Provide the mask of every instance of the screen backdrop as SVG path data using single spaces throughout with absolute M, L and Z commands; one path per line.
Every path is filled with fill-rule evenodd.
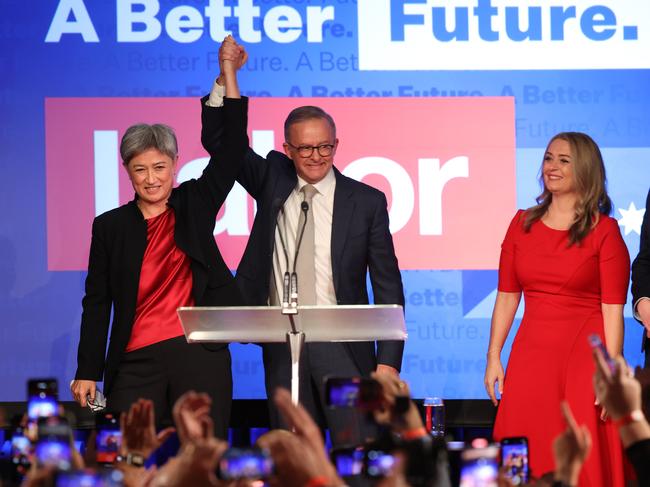
M 402 372 L 417 397 L 437 395 L 452 399 L 485 399 L 482 383 L 491 312 L 496 293 L 498 255 L 503 234 L 516 209 L 531 206 L 540 189 L 537 179 L 543 152 L 550 137 L 559 131 L 576 130 L 591 134 L 604 152 L 614 213 L 632 258 L 636 255 L 650 175 L 650 4 L 645 0 L 541 0 L 522 6 L 515 0 L 43 0 L 35 2 L 4 0 L 0 6 L 0 140 L 1 146 L 0 217 L 0 401 L 24 400 L 27 377 L 56 376 L 65 400 L 70 397 L 66 387 L 74 373 L 92 217 L 131 199 L 134 194 L 119 162 L 118 143 L 126 127 L 136 122 L 165 122 L 176 128 L 180 146 L 178 183 L 199 175 L 208 157 L 200 145 L 200 96 L 207 93 L 218 70 L 217 50 L 220 40 L 230 32 L 245 45 L 251 57 L 239 77 L 244 94 L 251 96 L 249 133 L 254 150 L 262 154 L 282 144 L 281 124 L 290 109 L 301 104 L 321 105 L 336 118 L 340 147 L 335 164 L 348 175 L 382 189 L 388 196 L 392 230 L 405 287 L 408 334 Z M 232 269 L 236 268 L 255 209 L 243 190 L 236 186 L 218 217 L 215 236 Z M 263 373 L 259 349 L 252 345 L 232 345 L 236 398 L 264 398 Z M 633 320 L 629 303 L 626 307 L 625 355 L 634 364 L 641 364 L 641 327 Z M 503 355 L 506 360 L 521 309 Z

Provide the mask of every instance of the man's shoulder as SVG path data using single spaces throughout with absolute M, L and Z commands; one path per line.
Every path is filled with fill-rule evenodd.
M 382 201 L 386 199 L 384 192 L 372 186 L 344 175 L 340 171 L 336 170 L 336 183 L 338 188 L 345 189 L 349 189 L 355 195 L 365 199 L 381 200 Z

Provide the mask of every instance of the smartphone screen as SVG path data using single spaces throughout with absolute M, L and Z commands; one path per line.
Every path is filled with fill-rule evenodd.
M 498 458 L 498 448 L 492 446 L 484 448 L 476 448 L 464 450 L 461 454 L 460 487 L 497 487 L 498 467 L 497 456 Z
M 32 379 L 28 381 L 27 390 L 28 388 L 28 416 L 30 420 L 35 420 L 42 417 L 49 417 L 57 415 L 57 408 L 58 388 L 56 379 L 50 378 L 44 379 Z
M 529 454 L 527 437 L 514 437 L 512 438 L 504 438 L 501 442 L 501 465 L 504 469 L 505 474 L 511 481 L 515 485 L 522 485 L 528 482 L 529 476 Z
M 118 417 L 110 413 L 105 413 L 98 416 L 96 422 L 97 431 L 96 438 L 96 462 L 104 464 L 110 464 L 115 462 L 121 445 L 122 435 L 120 429 Z
M 68 470 L 71 466 L 72 451 L 71 436 L 71 431 L 67 422 L 64 418 L 54 417 L 48 418 L 40 418 L 38 421 L 38 438 L 35 448 L 35 456 L 39 465 L 46 466 L 52 466 L 60 470 Z
M 334 464 L 339 475 L 344 476 L 354 476 L 359 475 L 363 472 L 364 458 L 364 452 L 362 447 L 355 448 L 347 448 L 333 449 L 330 454 L 333 465 Z
M 369 477 L 384 477 L 390 473 L 395 463 L 395 457 L 389 452 L 384 451 L 382 450 L 370 449 L 366 451 L 364 463 L 364 472 Z
M 222 479 L 226 480 L 249 479 L 264 479 L 269 477 L 273 472 L 273 462 L 268 451 L 254 448 L 250 449 L 230 448 L 224 454 L 219 462 L 217 470 L 217 476 Z
M 365 409 L 372 409 L 376 407 L 380 404 L 382 393 L 381 385 L 376 381 L 371 379 L 355 377 L 353 378 L 328 378 L 326 382 L 326 397 L 327 405 L 331 407 L 355 407 Z
M 604 357 L 610 369 L 610 371 L 615 372 L 617 367 L 616 362 L 612 359 L 607 350 L 607 349 L 599 335 L 595 334 L 591 334 L 588 338 L 589 343 L 593 350 L 596 348 L 600 350 Z
M 11 449 L 10 453 L 11 461 L 16 467 L 20 467 L 24 470 L 29 468 L 30 464 L 29 456 L 31 452 L 31 441 L 19 430 L 13 434 L 11 441 Z

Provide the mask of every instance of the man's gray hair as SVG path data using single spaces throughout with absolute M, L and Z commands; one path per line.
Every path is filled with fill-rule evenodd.
M 161 124 L 137 124 L 129 127 L 122 138 L 120 149 L 121 157 L 124 165 L 128 165 L 131 160 L 138 155 L 150 149 L 155 149 L 168 156 L 173 160 L 177 157 L 178 151 L 177 140 L 173 129 L 167 125 Z

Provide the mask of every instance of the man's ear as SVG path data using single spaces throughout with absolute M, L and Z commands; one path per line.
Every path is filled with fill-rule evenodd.
M 287 142 L 284 142 L 283 144 L 283 148 L 284 152 L 287 157 L 291 158 L 290 147 Z

